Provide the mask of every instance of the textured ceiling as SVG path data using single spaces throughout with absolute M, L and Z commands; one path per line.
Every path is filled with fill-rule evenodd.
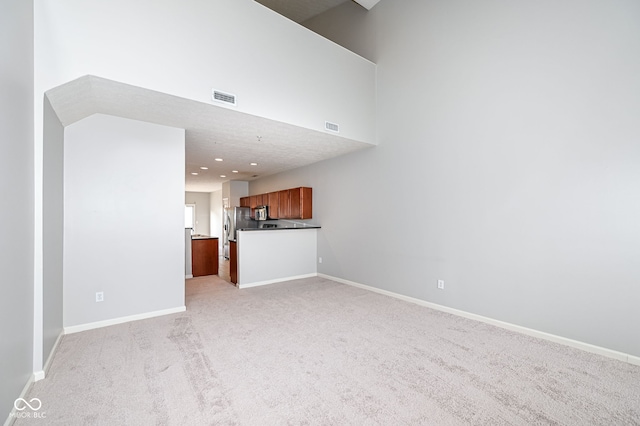
M 64 127 L 96 113 L 100 113 L 186 129 L 186 163 L 185 178 L 187 191 L 208 192 L 220 189 L 222 182 L 229 180 L 250 180 L 310 164 L 372 146 L 366 143 L 259 117 L 218 106 L 186 99 L 92 76 L 86 76 L 53 89 L 45 93 Z M 141 159 L 141 166 L 149 159 Z M 250 162 L 257 162 L 258 166 L 251 166 Z M 215 161 L 215 158 L 223 158 L 222 162 Z M 196 177 L 190 172 L 199 172 Z M 209 167 L 204 171 L 199 168 Z

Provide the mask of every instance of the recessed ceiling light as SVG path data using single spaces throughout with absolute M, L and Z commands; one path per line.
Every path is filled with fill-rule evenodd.
M 208 167 L 205 167 L 203 166 L 199 168 L 202 170 L 208 170 Z
M 215 158 L 215 161 L 221 162 L 224 160 L 221 158 Z
M 232 173 L 240 173 L 236 170 L 232 170 Z
M 220 175 L 221 178 L 226 178 L 226 175 Z
M 197 172 L 193 172 L 190 174 L 194 175 L 198 175 L 198 173 Z
M 252 166 L 256 166 L 259 164 L 257 163 L 253 162 L 249 164 Z

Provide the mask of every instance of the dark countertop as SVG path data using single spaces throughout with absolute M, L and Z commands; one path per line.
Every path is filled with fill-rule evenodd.
M 192 240 L 196 240 L 213 239 L 218 239 L 218 237 L 214 237 L 200 234 L 195 234 L 191 236 Z
M 289 226 L 282 226 L 271 228 L 241 228 L 236 231 L 272 231 L 283 230 L 304 229 L 320 229 L 322 226 L 310 225 L 304 225 L 306 226 L 299 225 L 295 226 L 294 224 Z M 236 243 L 237 239 L 230 238 L 228 241 Z
M 319 229 L 322 227 L 313 225 L 309 225 L 303 226 L 299 225 L 297 226 L 281 226 L 275 227 L 253 228 L 242 228 L 237 230 L 240 231 L 274 231 L 282 230 L 305 229 Z

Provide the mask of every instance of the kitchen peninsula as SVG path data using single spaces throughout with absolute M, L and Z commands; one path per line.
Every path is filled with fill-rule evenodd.
M 269 221 L 258 228 L 244 229 L 239 229 L 237 233 L 237 240 L 233 240 L 230 249 L 230 272 L 232 280 L 240 289 L 295 279 L 304 278 L 317 275 L 317 234 L 319 226 L 287 221 Z

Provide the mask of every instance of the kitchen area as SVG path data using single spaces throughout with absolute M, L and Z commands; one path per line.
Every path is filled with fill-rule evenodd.
M 210 193 L 186 192 L 185 197 L 185 278 L 212 275 L 216 275 L 239 288 L 245 288 L 317 275 L 317 231 L 321 227 L 313 222 L 312 188 L 306 187 L 287 188 L 262 194 L 248 195 L 248 182 L 230 181 L 223 184 L 223 190 Z

